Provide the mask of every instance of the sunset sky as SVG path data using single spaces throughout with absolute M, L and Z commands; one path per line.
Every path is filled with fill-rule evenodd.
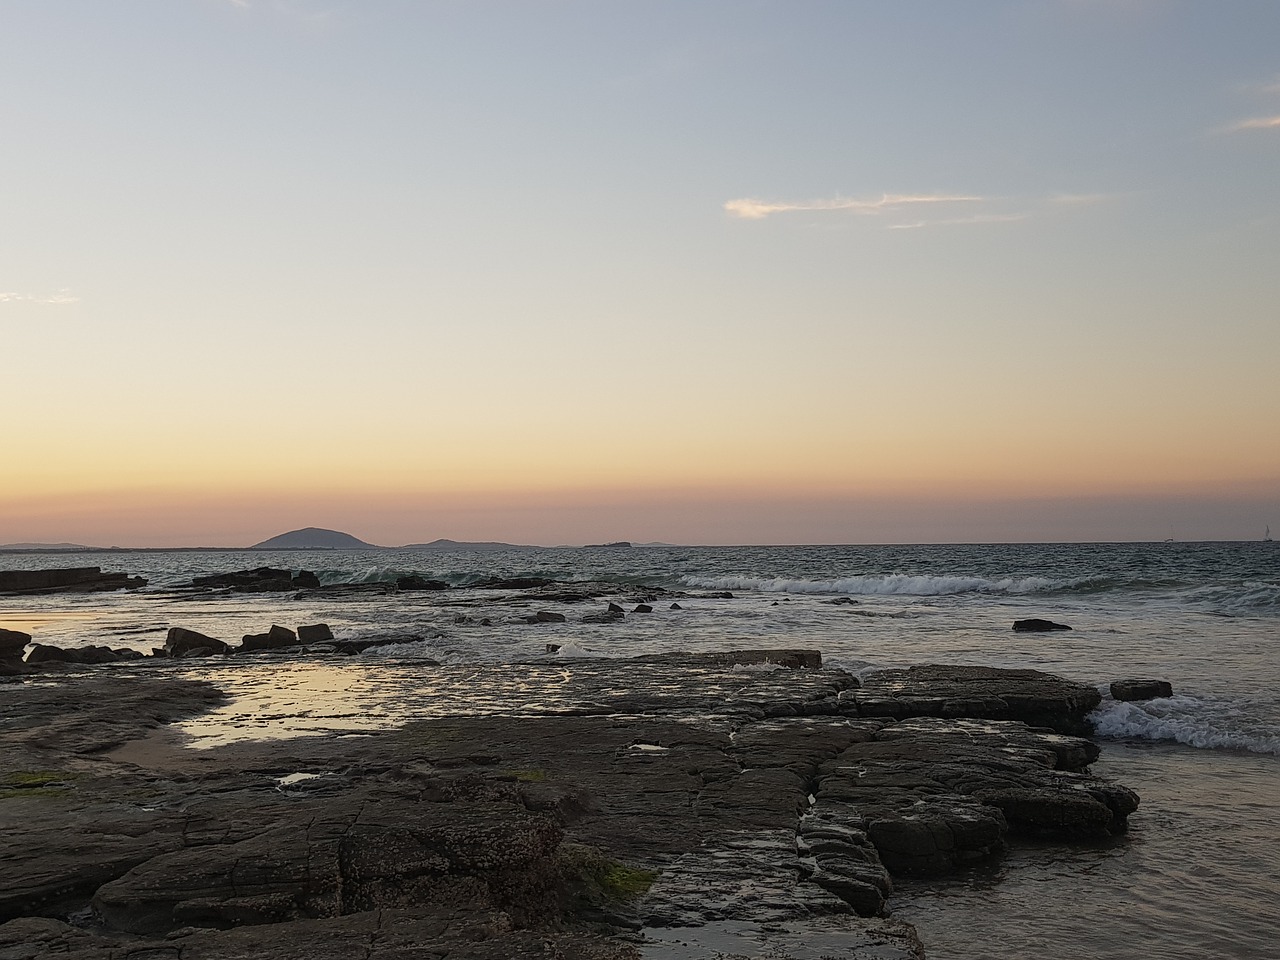
M 596 0 L 7 0 L 0 8 L 0 391 L 0 541 L 69 541 L 106 545 L 238 545 L 311 524 L 387 545 L 446 538 L 554 544 L 615 540 L 728 543 L 1253 539 L 1280 527 L 1280 5 L 1276 0 L 954 0 L 875 2 Z

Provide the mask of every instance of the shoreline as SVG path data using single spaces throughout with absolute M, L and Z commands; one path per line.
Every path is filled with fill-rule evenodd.
M 567 957 L 616 958 L 734 955 L 806 956 L 806 943 L 909 959 L 925 956 L 912 928 L 892 916 L 893 877 L 943 876 L 971 862 L 996 862 L 1023 832 L 1081 839 L 1120 835 L 1137 796 L 1085 772 L 1098 750 L 1088 739 L 1043 731 L 1043 720 L 1068 731 L 1083 716 L 1092 688 L 1025 671 L 934 667 L 859 680 L 843 671 L 801 666 L 761 668 L 759 652 L 520 665 L 526 698 L 556 697 L 551 711 L 508 715 L 445 714 L 367 736 L 262 740 L 192 751 L 173 724 L 226 701 L 210 683 L 122 671 L 45 673 L 32 685 L 9 681 L 20 720 L 4 727 L 6 778 L 46 771 L 40 784 L 11 785 L 0 809 L 7 835 L 0 946 L 39 939 L 45 952 L 70 948 L 88 960 L 131 945 L 181 946 L 193 956 L 269 956 L 289 937 L 314 944 L 313 957 L 341 956 L 354 942 L 390 944 L 432 928 L 458 957 L 534 956 L 547 945 Z M 771 651 L 762 658 L 812 664 L 814 655 Z M 434 667 L 432 674 L 466 674 L 475 686 L 477 668 Z M 1040 722 L 1035 729 L 1008 715 L 1010 703 Z

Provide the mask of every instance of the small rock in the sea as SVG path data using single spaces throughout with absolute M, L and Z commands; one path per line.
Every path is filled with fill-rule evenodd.
M 680 610 L 684 608 L 678 603 L 672 603 L 669 609 L 674 610 Z
M 1043 632 L 1071 630 L 1070 626 L 1039 618 L 1014 620 L 1012 630 L 1020 632 Z
M 330 641 L 335 639 L 330 627 L 324 623 L 309 625 L 300 625 L 297 629 L 297 638 L 300 643 L 313 643 Z
M 613 613 L 625 613 L 624 609 L 618 604 L 614 602 L 610 602 L 607 607 L 608 612 Z
M 846 596 L 842 596 L 828 600 L 819 601 L 823 603 L 833 605 L 856 605 L 860 601 Z
M 545 611 L 539 611 L 536 615 L 536 622 L 551 623 L 562 623 L 567 621 L 565 615 L 557 612 Z
M 1171 682 L 1152 679 L 1125 679 L 1114 681 L 1110 684 L 1110 691 L 1113 698 L 1118 701 L 1143 701 L 1151 699 L 1173 697 Z
M 553 653 L 557 653 L 561 648 L 561 644 L 557 643 L 547 643 L 545 646 L 546 653 L 552 654 Z
M 635 613 L 650 613 L 653 609 L 651 605 L 642 603 L 636 606 L 633 611 Z

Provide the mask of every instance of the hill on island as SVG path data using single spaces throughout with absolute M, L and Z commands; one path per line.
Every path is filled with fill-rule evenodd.
M 476 542 L 461 542 L 442 538 L 430 542 L 406 544 L 402 549 L 411 550 L 435 550 L 492 551 L 516 549 L 528 549 L 520 545 L 492 541 Z
M 376 545 L 365 542 L 347 533 L 322 528 L 309 527 L 287 532 L 253 545 L 250 549 L 379 549 Z

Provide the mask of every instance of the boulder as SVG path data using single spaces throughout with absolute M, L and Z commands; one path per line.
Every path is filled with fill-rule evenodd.
M 332 641 L 334 636 L 329 626 L 324 623 L 310 625 L 300 625 L 297 630 L 297 638 L 300 643 L 307 644 Z
M 317 575 L 309 571 L 303 570 L 292 577 L 291 584 L 294 588 L 313 589 L 317 589 L 321 587 L 321 583 Z
M 607 611 L 611 613 L 623 614 L 625 611 L 620 605 L 614 602 L 610 602 L 607 607 Z
M 536 615 L 536 621 L 544 623 L 563 623 L 567 621 L 565 615 L 557 612 L 547 611 L 538 611 Z
M 1151 699 L 1173 697 L 1172 685 L 1167 681 L 1151 679 L 1125 679 L 1114 681 L 1110 684 L 1110 693 L 1115 700 L 1122 701 L 1142 701 Z
M 27 654 L 26 662 L 31 664 L 57 662 L 62 663 L 78 663 L 82 662 L 75 650 L 39 643 L 35 643 Z
M 1045 632 L 1071 630 L 1070 626 L 1039 618 L 1018 619 L 1013 622 L 1012 629 L 1017 632 Z
M 247 652 L 259 650 L 277 649 L 299 645 L 299 637 L 293 630 L 277 625 L 272 625 L 267 633 L 254 635 L 244 635 L 239 651 Z
M 20 660 L 25 647 L 32 642 L 32 635 L 25 632 L 0 628 L 0 661 L 7 660 Z
M 200 649 L 215 653 L 227 653 L 230 649 L 226 643 L 220 640 L 206 636 L 195 631 L 180 627 L 172 627 L 168 630 L 165 646 L 168 655 L 172 657 L 182 657 L 188 655 L 189 651 Z
M 651 613 L 653 609 L 652 605 L 641 603 L 636 606 L 633 610 L 634 613 Z
M 674 610 L 680 610 L 684 608 L 678 603 L 672 603 L 669 609 Z

